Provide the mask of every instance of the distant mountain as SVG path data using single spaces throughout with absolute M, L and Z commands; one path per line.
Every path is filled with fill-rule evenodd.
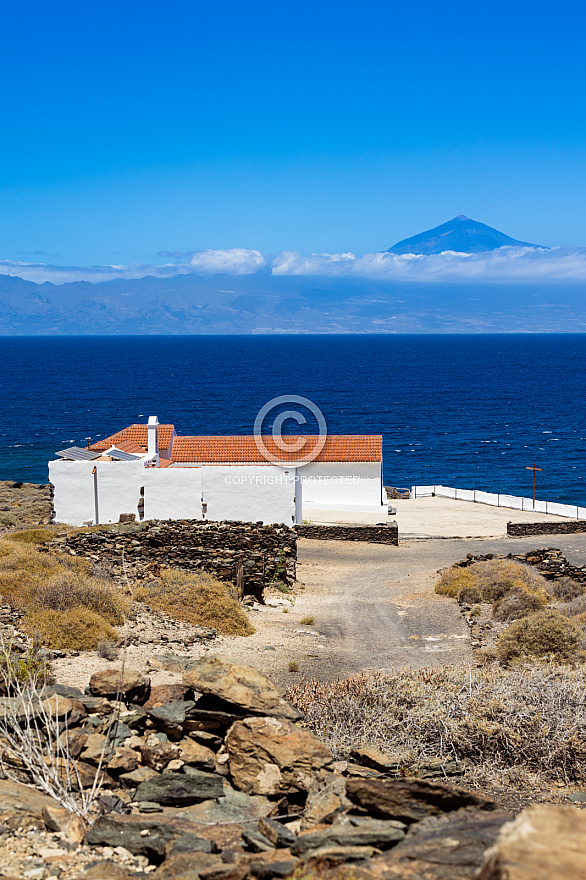
M 347 277 L 250 275 L 237 276 L 219 275 L 212 276 L 182 275 L 166 278 L 121 279 L 98 283 L 80 281 L 57 285 L 47 282 L 40 284 L 0 274 L 0 336 L 211 334 L 350 333 L 586 332 L 586 283 L 567 284 L 459 283 L 408 283 Z
M 410 253 L 427 255 L 432 254 L 438 254 L 444 251 L 454 251 L 466 253 L 479 253 L 494 250 L 504 246 L 539 248 L 543 246 L 516 240 L 493 228 L 478 221 L 472 220 L 463 215 L 459 215 L 453 219 L 439 226 L 403 240 L 388 249 L 387 253 L 405 254 Z

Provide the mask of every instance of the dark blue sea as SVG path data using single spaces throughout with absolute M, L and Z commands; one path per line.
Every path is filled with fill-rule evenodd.
M 547 335 L 424 335 L 231 336 L 0 338 L 0 478 L 42 483 L 48 481 L 47 462 L 56 451 L 73 444 L 84 445 L 86 436 L 96 440 L 155 413 L 161 422 L 173 422 L 179 434 L 251 434 L 256 415 L 264 404 L 278 395 L 302 395 L 322 410 L 330 433 L 365 433 L 384 434 L 384 484 L 401 487 L 432 483 L 530 496 L 532 473 L 525 468 L 535 463 L 544 470 L 537 475 L 537 498 L 586 505 L 586 370 L 586 335 Z M 317 433 L 317 422 L 303 409 L 309 424 L 284 423 L 290 433 Z M 263 425 L 270 432 L 274 409 Z

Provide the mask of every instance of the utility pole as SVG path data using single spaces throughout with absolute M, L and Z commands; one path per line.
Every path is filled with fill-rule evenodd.
M 535 462 L 532 467 L 526 467 L 527 470 L 533 470 L 533 509 L 535 509 L 535 505 L 536 483 L 536 471 L 540 471 L 544 470 L 536 467 Z

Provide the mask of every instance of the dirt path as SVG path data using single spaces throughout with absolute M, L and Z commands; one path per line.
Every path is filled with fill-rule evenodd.
M 313 673 L 320 678 L 343 677 L 369 668 L 387 671 L 402 665 L 421 666 L 472 661 L 467 627 L 454 603 L 436 595 L 433 591 L 437 569 L 428 559 L 412 559 L 409 566 L 404 563 L 407 549 L 380 545 L 337 542 L 301 541 L 298 577 L 306 586 L 305 602 L 315 597 L 315 628 L 323 635 L 327 650 Z
M 219 637 L 207 646 L 145 643 L 128 650 L 127 665 L 150 672 L 154 683 L 180 680 L 180 674 L 153 668 L 152 656 L 174 653 L 187 661 L 209 653 L 224 653 L 257 667 L 285 687 L 301 679 L 336 680 L 369 669 L 389 670 L 406 665 L 416 668 L 476 662 L 468 638 L 468 629 L 454 601 L 433 593 L 439 570 L 454 563 L 469 553 L 523 553 L 534 548 L 557 547 L 576 565 L 586 564 L 586 534 L 519 539 L 437 540 L 406 541 L 398 547 L 373 544 L 301 539 L 299 543 L 298 592 L 294 597 L 271 590 L 267 591 L 267 605 L 249 611 L 256 633 L 249 637 Z M 85 686 L 91 672 L 111 665 L 91 651 L 80 656 L 55 662 L 55 671 L 60 682 Z M 287 670 L 290 662 L 298 664 L 298 671 Z M 300 622 L 313 616 L 312 624 Z

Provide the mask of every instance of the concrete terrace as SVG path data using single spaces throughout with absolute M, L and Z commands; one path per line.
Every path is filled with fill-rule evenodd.
M 498 538 L 506 535 L 507 522 L 527 522 L 566 521 L 565 517 L 508 508 L 500 508 L 478 503 L 462 501 L 432 496 L 406 500 L 394 500 L 389 503 L 397 510 L 396 516 L 387 517 L 389 521 L 396 520 L 399 528 L 400 539 L 413 538 Z M 314 523 L 381 523 L 381 515 L 364 513 L 351 513 L 347 511 L 334 511 L 316 510 L 306 514 Z

